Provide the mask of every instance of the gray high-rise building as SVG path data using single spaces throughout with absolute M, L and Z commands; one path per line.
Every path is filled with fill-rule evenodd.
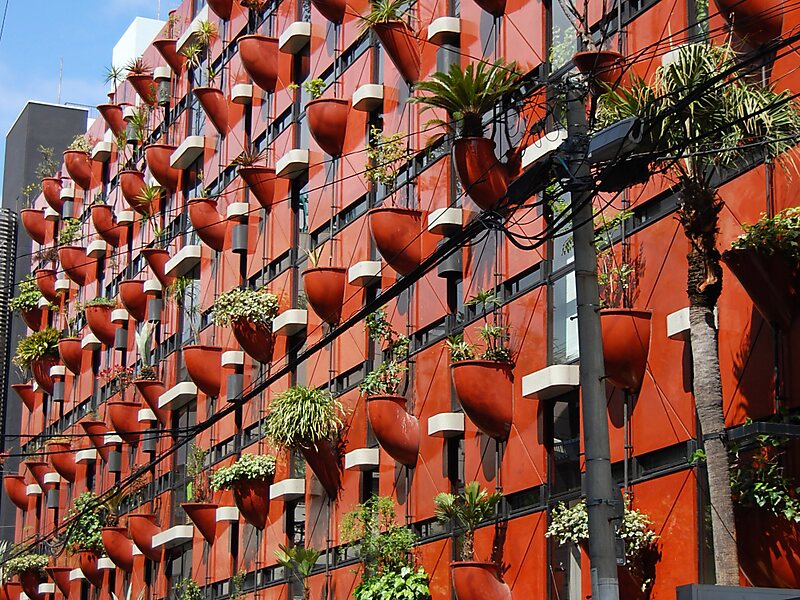
M 31 240 L 24 228 L 17 225 L 19 209 L 24 208 L 22 189 L 32 183 L 37 183 L 36 169 L 41 160 L 39 146 L 53 147 L 56 160 L 77 134 L 86 132 L 88 114 L 84 108 L 30 101 L 24 107 L 6 136 L 5 160 L 3 180 L 2 207 L 0 211 L 0 342 L 0 403 L 0 450 L 17 448 L 22 413 L 21 402 L 10 389 L 10 384 L 21 382 L 20 375 L 11 366 L 10 358 L 14 355 L 17 340 L 25 335 L 26 327 L 20 318 L 9 318 L 8 303 L 16 292 L 16 284 L 31 271 Z M 0 494 L 0 539 L 13 540 L 15 510 L 5 494 Z M 3 468 L 5 472 L 16 471 L 19 460 L 11 458 Z

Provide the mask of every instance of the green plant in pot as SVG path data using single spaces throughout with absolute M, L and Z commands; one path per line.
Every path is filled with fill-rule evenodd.
M 9 309 L 20 316 L 29 328 L 37 330 L 41 327 L 41 311 L 39 303 L 43 295 L 37 283 L 36 278 L 32 275 L 27 275 L 18 283 L 18 294 L 9 301 Z
M 117 307 L 117 301 L 113 298 L 106 298 L 101 296 L 92 299 L 84 304 L 84 314 L 88 325 L 93 334 L 104 344 L 108 347 L 114 347 L 117 325 L 111 321 L 112 313 Z
M 190 481 L 187 485 L 187 502 L 180 504 L 183 509 L 209 543 L 214 543 L 216 528 L 216 511 L 219 505 L 211 502 L 210 483 L 208 473 L 207 459 L 209 451 L 195 442 L 190 449 L 187 459 L 186 468 L 186 474 Z
M 381 42 L 382 46 L 405 81 L 412 84 L 419 79 L 420 71 L 420 48 L 416 33 L 406 20 L 410 13 L 410 5 L 408 0 L 371 0 L 371 11 L 362 19 L 362 26 L 373 30 Z
M 53 392 L 53 380 L 50 374 L 50 368 L 58 363 L 59 356 L 58 347 L 58 342 L 61 338 L 61 332 L 55 328 L 49 327 L 41 331 L 32 333 L 18 342 L 15 355 L 12 361 L 14 365 L 25 371 L 30 370 L 39 385 L 49 393 Z
M 218 468 L 212 475 L 210 482 L 210 488 L 215 491 L 232 490 L 234 499 L 240 511 L 247 521 L 257 528 L 264 529 L 269 508 L 269 489 L 275 474 L 276 460 L 274 456 L 269 454 L 257 455 L 249 453 L 243 453 L 232 465 Z
M 65 530 L 63 542 L 68 554 L 78 554 L 81 569 L 92 584 L 99 588 L 103 583 L 103 573 L 98 568 L 98 560 L 104 552 L 104 545 L 102 539 L 102 529 L 106 521 L 106 505 L 94 492 L 84 492 L 73 500 L 73 505 L 66 514 L 64 524 Z
M 265 421 L 265 432 L 273 444 L 282 450 L 300 450 L 330 497 L 336 498 L 340 483 L 341 458 L 339 449 L 344 427 L 342 405 L 329 391 L 305 386 L 294 386 L 275 396 L 270 402 L 268 414 Z
M 30 552 L 21 550 L 12 549 L 11 553 L 12 557 L 6 560 L 3 565 L 3 583 L 10 581 L 13 577 L 17 577 L 22 586 L 22 590 L 31 598 L 35 598 L 39 597 L 38 588 L 39 584 L 45 580 L 46 573 L 45 568 L 49 565 L 51 556 L 45 554 Z
M 515 62 L 509 63 L 499 60 L 491 64 L 483 62 L 472 63 L 463 69 L 460 64 L 453 64 L 447 72 L 435 72 L 430 79 L 416 84 L 415 91 L 423 93 L 410 98 L 409 102 L 422 105 L 422 112 L 436 108 L 445 111 L 450 121 L 434 118 L 425 125 L 439 125 L 444 129 L 444 133 L 454 137 L 453 156 L 457 173 L 467 195 L 483 210 L 496 209 L 505 195 L 511 175 L 518 169 L 518 158 L 516 149 L 509 150 L 508 163 L 502 165 L 496 158 L 494 141 L 484 137 L 484 116 L 510 97 L 519 89 L 521 82 L 521 72 Z M 434 136 L 429 142 L 435 142 L 440 136 Z
M 301 586 L 303 600 L 311 600 L 311 591 L 309 579 L 318 560 L 321 555 L 320 552 L 312 548 L 307 548 L 300 546 L 289 547 L 283 544 L 279 544 L 279 549 L 274 553 L 278 564 L 287 569 L 295 579 Z
M 230 326 L 238 342 L 249 355 L 259 362 L 266 363 L 271 361 L 273 348 L 272 321 L 278 315 L 280 306 L 277 296 L 265 289 L 253 290 L 245 288 L 234 288 L 221 294 L 212 305 L 211 316 L 213 324 L 221 326 Z
M 317 143 L 326 153 L 332 156 L 339 156 L 342 152 L 347 130 L 348 117 L 350 110 L 350 99 L 334 96 L 322 97 L 326 84 L 324 80 L 319 78 L 314 78 L 304 83 L 303 87 L 312 99 L 306 103 L 305 108 L 309 130 Z
M 203 600 L 204 596 L 199 584 L 191 578 L 184 578 L 175 583 L 175 588 L 176 598 L 179 600 Z
M 347 281 L 345 268 L 334 266 L 334 254 L 332 245 L 329 255 L 329 264 L 324 264 L 323 258 L 324 244 L 320 244 L 312 249 L 304 249 L 309 265 L 302 273 L 306 307 L 309 303 L 314 312 L 326 323 L 333 325 L 339 322 L 344 302 L 345 289 Z M 301 307 L 299 299 L 297 307 Z

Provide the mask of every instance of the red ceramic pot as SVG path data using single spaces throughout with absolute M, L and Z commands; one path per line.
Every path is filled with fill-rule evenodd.
M 38 587 L 40 583 L 43 583 L 43 578 L 38 570 L 28 570 L 18 575 L 22 590 L 31 600 L 43 600 L 44 596 L 38 592 Z
M 79 565 L 81 570 L 91 584 L 100 589 L 103 585 L 103 573 L 98 567 L 99 555 L 93 551 L 81 551 L 79 554 Z
M 85 317 L 88 325 L 93 334 L 105 345 L 109 347 L 113 347 L 115 339 L 115 333 L 118 325 L 111 320 L 111 314 L 114 310 L 114 306 L 96 305 L 85 307 Z
M 507 168 L 499 162 L 495 154 L 495 143 L 491 139 L 479 137 L 467 137 L 456 140 L 453 147 L 453 155 L 456 171 L 465 193 L 483 210 L 494 210 L 507 193 L 509 177 Z
M 64 201 L 60 195 L 62 187 L 62 183 L 60 177 L 46 177 L 41 180 L 41 189 L 46 201 L 51 208 L 57 212 L 61 213 Z
M 34 412 L 35 406 L 35 392 L 32 385 L 33 384 L 26 383 L 22 384 L 12 384 L 10 387 L 15 391 L 22 401 L 24 405 L 28 408 L 29 412 Z
M 179 74 L 182 70 L 186 60 L 186 57 L 182 54 L 178 53 L 176 49 L 177 40 L 173 39 L 159 39 L 152 42 L 152 44 L 161 55 L 172 70 L 174 72 Z
M 453 586 L 458 600 L 484 600 L 490 598 L 494 600 L 511 600 L 512 594 L 508 585 L 499 580 L 499 570 L 497 564 L 484 562 L 468 561 L 470 562 L 454 562 L 450 564 Z
M 80 375 L 82 368 L 82 357 L 83 351 L 81 347 L 81 339 L 76 337 L 60 339 L 58 345 L 59 352 L 61 359 L 66 367 L 75 375 Z
M 419 420 L 406 411 L 406 399 L 401 396 L 375 396 L 368 398 L 367 406 L 369 421 L 374 434 L 380 445 L 394 460 L 406 466 L 413 468 L 416 464 L 419 452 L 420 438 L 420 431 Z
M 51 472 L 49 462 L 38 460 L 26 460 L 23 464 L 39 485 L 44 490 L 49 487 L 53 487 L 54 484 L 48 483 L 45 482 L 45 476 Z
M 129 573 L 133 571 L 134 562 L 132 542 L 128 535 L 128 528 L 116 526 L 118 527 L 103 527 L 101 534 L 104 547 L 108 556 L 115 565 L 121 569 Z
M 219 17 L 224 20 L 229 20 L 231 16 L 233 0 L 208 0 L 208 5 L 211 11 L 215 13 Z
M 306 103 L 307 124 L 312 135 L 323 151 L 332 156 L 341 156 L 346 135 L 348 117 L 350 109 L 350 100 L 337 98 L 320 98 Z
M 222 378 L 221 363 L 222 347 L 206 345 L 189 345 L 182 348 L 184 364 L 189 376 L 201 391 L 208 396 L 213 397 L 219 396 Z
M 136 92 L 144 102 L 150 105 L 154 105 L 157 97 L 157 90 L 155 82 L 151 74 L 129 74 L 126 79 L 133 87 Z
M 328 20 L 337 24 L 341 24 L 343 20 L 347 7 L 347 3 L 346 0 L 311 0 L 311 4 Z
M 278 39 L 259 35 L 247 35 L 240 38 L 238 42 L 239 54 L 243 67 L 248 74 L 259 87 L 268 92 L 274 92 L 277 84 L 279 64 L 279 56 Z
M 507 440 L 513 420 L 513 363 L 484 360 L 468 360 L 451 364 L 451 372 L 455 390 L 465 413 L 470 419 L 483 433 L 497 440 Z
M 602 338 L 606 379 L 614 385 L 630 392 L 638 392 L 643 382 L 649 350 L 651 326 L 651 312 L 631 309 L 607 309 L 601 311 Z
M 145 147 L 145 160 L 153 176 L 158 182 L 163 187 L 174 193 L 178 188 L 180 180 L 181 170 L 170 167 L 170 157 L 176 149 L 176 146 L 165 144 L 152 144 Z
M 27 327 L 34 331 L 38 331 L 41 329 L 43 312 L 45 312 L 40 308 L 36 308 L 20 312 L 20 316 Z
M 591 79 L 595 87 L 594 93 L 604 93 L 609 88 L 613 89 L 620 84 L 625 71 L 625 58 L 620 52 L 608 50 L 578 52 L 573 57 L 573 63 L 580 72 Z
M 48 237 L 48 223 L 45 218 L 43 210 L 37 209 L 22 209 L 19 213 L 22 224 L 31 239 L 41 245 L 45 244 Z
M 215 539 L 217 522 L 216 517 L 216 512 L 219 505 L 211 503 L 181 503 L 181 506 L 184 510 L 189 518 L 195 525 L 206 540 L 212 545 Z
M 406 22 L 400 20 L 374 23 L 372 27 L 386 52 L 405 81 L 409 83 L 416 83 L 419 79 L 421 62 L 419 44 L 416 34 Z
M 256 325 L 245 321 L 239 321 L 231 324 L 231 328 L 235 338 L 245 352 L 254 359 L 262 363 L 267 363 L 271 361 L 273 356 L 274 342 L 274 338 L 270 327 L 260 324 Z
M 141 253 L 150 267 L 153 274 L 165 288 L 170 286 L 176 277 L 166 275 L 165 267 L 170 258 L 168 251 L 160 248 L 143 248 Z
M 7 495 L 16 506 L 23 511 L 27 511 L 29 504 L 29 498 L 27 494 L 27 484 L 23 475 L 13 474 L 8 474 L 3 476 L 3 483 Z
M 70 585 L 70 579 L 69 577 L 72 569 L 69 567 L 62 567 L 55 566 L 51 567 L 45 567 L 45 571 L 61 593 L 67 598 L 69 597 Z
M 233 497 L 236 505 L 242 515 L 248 523 L 260 530 L 264 529 L 269 511 L 270 497 L 270 487 L 272 479 L 267 480 L 246 480 L 238 481 L 232 488 Z
M 20 595 L 22 591 L 21 584 L 17 582 L 7 582 L 0 584 L 0 600 L 19 600 Z
M 96 277 L 97 265 L 97 260 L 87 256 L 85 247 L 77 246 L 63 246 L 58 248 L 58 255 L 60 264 L 68 278 L 79 286 L 83 286 L 94 281 Z
M 126 280 L 119 283 L 119 300 L 131 316 L 138 322 L 144 321 L 146 315 L 147 299 L 144 293 L 144 281 L 138 280 Z
M 123 440 L 132 445 L 137 445 L 139 441 L 142 427 L 138 420 L 138 413 L 142 406 L 139 402 L 125 401 L 112 401 L 107 403 L 109 419 L 115 431 Z
M 229 109 L 227 100 L 223 92 L 219 89 L 212 87 L 201 87 L 193 90 L 194 95 L 196 96 L 204 111 L 215 128 L 220 134 L 225 135 L 228 130 L 228 113 Z
M 105 437 L 108 433 L 108 429 L 104 422 L 100 421 L 82 421 L 80 424 L 89 438 L 90 441 L 97 450 L 104 462 L 108 462 L 110 448 L 105 441 Z
M 216 251 L 222 251 L 224 247 L 227 228 L 227 221 L 217 210 L 217 198 L 194 198 L 188 201 L 188 208 L 189 218 L 199 237 L 206 245 Z
M 784 9 L 780 0 L 714 0 L 720 13 L 729 22 L 740 37 L 756 45 L 768 43 L 781 36 L 782 32 Z
M 380 254 L 389 265 L 397 272 L 402 275 L 409 273 L 420 264 L 422 257 L 422 245 L 421 240 L 423 214 L 421 210 L 393 207 L 381 207 L 372 209 L 367 213 L 370 233 Z
M 93 173 L 90 156 L 85 152 L 81 150 L 68 150 L 63 153 L 65 167 L 71 178 L 84 190 L 88 190 L 94 187 L 93 183 Z
M 152 539 L 154 535 L 159 533 L 160 529 L 156 522 L 156 515 L 152 514 L 136 514 L 128 516 L 128 531 L 131 538 L 137 547 L 146 557 L 155 562 L 161 561 L 163 551 L 161 547 L 153 548 L 152 543 Z
M 55 288 L 55 284 L 57 279 L 55 269 L 37 269 L 34 273 L 36 283 L 43 296 L 51 303 L 57 303 L 59 299 L 59 295 Z
M 117 224 L 112 206 L 105 204 L 94 204 L 91 208 L 91 219 L 96 232 L 102 239 L 115 248 L 119 246 L 124 236 L 126 228 Z
M 52 396 L 54 380 L 50 374 L 51 367 L 58 364 L 58 358 L 53 356 L 47 356 L 33 360 L 31 363 L 31 370 L 34 378 L 42 389 Z
M 114 134 L 115 136 L 120 135 L 126 131 L 126 123 L 123 117 L 123 110 L 122 106 L 115 104 L 102 104 L 97 106 L 98 111 Z
M 482 9 L 488 13 L 496 17 L 499 17 L 504 15 L 506 7 L 506 0 L 475 0 L 475 3 Z
M 304 290 L 309 304 L 316 314 L 324 321 L 330 324 L 335 324 L 339 322 L 343 306 L 346 281 L 346 269 L 337 267 L 316 267 L 305 270 L 302 274 Z
M 141 199 L 141 195 L 146 185 L 144 175 L 142 172 L 134 170 L 125 170 L 120 172 L 118 179 L 120 188 L 123 196 L 129 206 L 138 213 L 146 216 L 152 213 L 152 207 Z
M 75 455 L 71 448 L 71 443 L 51 443 L 47 444 L 48 457 L 52 466 L 59 475 L 70 482 L 75 482 L 76 470 Z
M 164 410 L 159 408 L 159 398 L 166 390 L 165 386 L 160 380 L 144 380 L 140 379 L 133 382 L 139 392 L 149 407 L 154 413 L 159 421 L 166 426 L 168 420 L 168 416 Z
M 341 471 L 342 467 L 340 458 L 336 449 L 332 443 L 328 441 L 322 441 L 308 448 L 303 448 L 302 452 L 306 461 L 325 490 L 329 497 L 335 499 L 338 495 L 341 485 Z
M 247 167 L 240 167 L 238 173 L 242 179 L 261 206 L 268 210 L 270 210 L 274 202 L 274 190 L 276 177 L 274 168 L 258 166 L 251 166 Z

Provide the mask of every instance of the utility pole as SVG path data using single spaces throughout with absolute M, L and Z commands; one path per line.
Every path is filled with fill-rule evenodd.
M 585 452 L 586 474 L 585 480 L 589 533 L 589 551 L 593 600 L 619 600 L 615 543 L 615 529 L 612 521 L 617 514 L 611 469 L 605 380 L 595 246 L 590 168 L 587 161 L 588 131 L 585 103 L 585 83 L 568 78 L 567 83 L 567 109 L 569 149 L 569 167 L 572 180 L 568 186 L 571 198 L 578 326 L 582 420 Z

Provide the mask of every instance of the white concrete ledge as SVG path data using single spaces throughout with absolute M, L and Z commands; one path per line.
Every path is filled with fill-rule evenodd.
M 88 257 L 95 258 L 101 258 L 105 256 L 107 252 L 107 244 L 105 240 L 93 240 L 88 246 L 86 252 Z
M 177 169 L 184 169 L 190 166 L 198 158 L 202 155 L 205 149 L 205 140 L 204 136 L 198 135 L 193 135 L 187 137 L 170 156 L 170 167 Z
M 359 262 L 351 266 L 348 270 L 348 283 L 355 286 L 366 287 L 375 284 L 379 284 L 381 280 L 381 272 L 382 266 L 380 261 L 375 261 L 369 260 Z
M 427 227 L 429 232 L 437 234 L 442 234 L 455 229 L 461 229 L 463 225 L 463 209 L 449 207 L 437 209 L 428 214 Z
M 163 408 L 173 410 L 180 408 L 197 397 L 198 388 L 194 383 L 190 381 L 178 383 L 159 397 L 159 408 Z
M 172 72 L 169 66 L 160 66 L 155 68 L 153 72 L 153 76 L 155 81 L 169 81 L 172 76 Z
M 122 210 L 118 212 L 117 219 L 117 225 L 128 225 L 132 223 L 136 220 L 135 216 L 134 211 L 130 210 Z
M 556 131 L 546 133 L 523 150 L 521 161 L 521 168 L 525 169 L 541 158 L 557 150 L 567 138 L 567 132 L 563 129 L 557 129 Z
M 361 86 L 353 93 L 352 100 L 353 109 L 361 111 L 368 112 L 376 110 L 382 107 L 384 98 L 384 88 L 383 84 L 377 84 L 369 83 Z
M 97 450 L 93 448 L 91 449 L 86 449 L 77 451 L 75 455 L 75 463 L 78 464 L 88 462 L 96 461 L 97 457 Z
M 38 590 L 39 594 L 55 594 L 55 583 L 40 583 L 38 586 Z
M 522 397 L 544 400 L 550 399 L 579 388 L 579 365 L 552 365 L 522 377 Z
M 156 295 L 161 294 L 163 287 L 161 283 L 155 278 L 145 280 L 143 287 L 143 293 L 147 295 Z
M 55 472 L 46 473 L 43 478 L 43 482 L 46 484 L 60 484 L 63 480 L 59 474 Z
M 296 21 L 286 27 L 279 37 L 278 45 L 280 51 L 289 54 L 296 54 L 309 43 L 311 35 L 311 23 L 304 21 Z
M 225 506 L 221 507 L 218 507 L 216 511 L 216 522 L 234 522 L 239 520 L 239 509 L 235 506 Z
M 284 178 L 294 179 L 308 169 L 309 161 L 309 153 L 308 149 L 292 149 L 279 158 L 276 164 L 276 176 Z
M 171 276 L 181 276 L 186 274 L 199 264 L 201 257 L 202 250 L 200 245 L 187 245 L 182 248 L 171 258 L 167 262 L 165 266 L 166 275 Z
M 307 310 L 303 309 L 289 309 L 276 316 L 272 323 L 272 330 L 275 335 L 288 336 L 294 335 L 305 329 L 307 325 Z
M 270 500 L 282 500 L 286 501 L 304 497 L 305 495 L 305 479 L 299 478 L 290 478 L 273 483 L 270 487 Z
M 240 366 L 244 364 L 244 351 L 227 351 L 222 353 L 221 358 L 221 367 L 233 367 Z
M 124 442 L 121 437 L 115 433 L 110 433 L 105 435 L 104 440 L 105 445 L 120 445 Z
M 143 554 L 139 548 L 134 544 L 132 544 L 132 556 L 139 556 Z
M 50 368 L 50 377 L 64 377 L 66 374 L 66 367 L 63 365 L 55 365 Z
M 149 408 L 139 409 L 137 417 L 138 422 L 149 422 L 157 420 L 155 413 Z
M 457 43 L 459 39 L 461 31 L 460 24 L 460 17 L 443 16 L 433 20 L 428 26 L 427 37 L 427 41 L 436 45 L 441 45 L 447 43 Z
M 667 336 L 671 339 L 681 341 L 690 341 L 689 307 L 686 307 L 667 315 L 666 322 Z M 719 325 L 718 311 L 715 306 L 715 325 L 718 330 Z
M 93 148 L 91 154 L 91 159 L 95 161 L 102 162 L 108 161 L 110 157 L 113 150 L 113 144 L 109 141 L 99 141 Z
M 50 304 L 48 300 L 46 298 L 42 297 L 37 301 L 37 307 L 41 309 L 42 308 L 49 308 Z
M 27 485 L 26 489 L 26 493 L 28 496 L 37 495 L 42 495 L 42 490 L 38 483 Z
M 246 83 L 240 83 L 233 86 L 231 90 L 231 102 L 242 105 L 249 105 L 252 103 L 253 93 L 253 85 Z
M 101 345 L 100 341 L 94 334 L 90 333 L 85 333 L 81 341 L 81 349 L 93 351 L 100 349 Z
M 428 420 L 428 435 L 432 437 L 441 437 L 443 438 L 456 437 L 464 433 L 465 421 L 464 413 L 447 412 L 438 414 L 431 416 Z
M 85 579 L 85 575 L 83 573 L 81 569 L 77 568 L 70 571 L 69 580 L 72 581 L 83 579 Z
M 136 116 L 139 112 L 137 106 L 128 105 L 123 107 L 123 120 L 128 121 Z
M 346 453 L 345 458 L 345 470 L 356 470 L 365 471 L 377 469 L 379 466 L 379 448 L 361 448 Z
M 45 220 L 53 222 L 60 220 L 60 215 L 58 212 L 48 205 L 44 210 L 44 216 Z
M 97 568 L 100 570 L 112 570 L 116 569 L 116 566 L 110 558 L 106 557 L 100 557 L 97 562 Z
M 230 220 L 233 219 L 240 219 L 245 218 L 249 215 L 250 209 L 249 203 L 245 202 L 235 202 L 227 206 L 226 213 L 226 219 Z
M 20 592 L 19 595 L 19 600 L 30 600 L 30 597 L 24 592 Z
M 71 282 L 69 279 L 63 278 L 65 279 L 60 279 L 56 280 L 55 285 L 55 290 L 58 292 L 65 292 L 69 290 Z
M 194 525 L 178 525 L 153 535 L 152 540 L 152 545 L 154 548 L 159 547 L 170 548 L 192 541 L 194 534 Z
M 77 193 L 76 192 L 76 188 L 72 187 L 66 187 L 66 185 L 60 189 L 60 198 L 66 200 L 72 200 L 76 197 Z
M 176 52 L 179 53 L 189 44 L 193 41 L 196 35 L 199 31 L 201 27 L 201 23 L 209 20 L 209 10 L 207 4 L 198 13 L 190 23 L 176 42 Z
M 128 311 L 124 308 L 120 308 L 112 311 L 111 316 L 111 321 L 115 323 L 126 323 L 130 318 Z

